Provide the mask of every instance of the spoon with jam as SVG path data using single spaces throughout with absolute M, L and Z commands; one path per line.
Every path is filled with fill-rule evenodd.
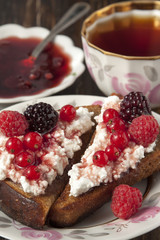
M 61 32 L 70 26 L 74 23 L 89 11 L 90 7 L 91 6 L 87 3 L 83 2 L 78 2 L 80 3 L 75 3 L 65 14 L 56 25 L 55 25 L 46 38 L 37 45 L 31 54 L 31 56 L 27 59 L 24 60 L 24 62 L 30 64 L 34 64 L 42 51 L 44 50 L 46 51 L 48 55 L 50 51 L 53 46 L 52 42 L 54 38 L 57 34 Z M 33 70 L 30 75 L 29 78 L 32 80 L 37 79 L 39 76 L 39 72 Z M 51 58 L 55 64 L 53 64 L 56 68 L 56 66 L 60 66 L 61 64 L 62 59 L 60 58 L 56 59 L 52 59 L 52 56 Z M 53 78 L 53 75 L 51 70 L 50 72 L 49 72 L 45 74 L 45 78 L 49 80 Z

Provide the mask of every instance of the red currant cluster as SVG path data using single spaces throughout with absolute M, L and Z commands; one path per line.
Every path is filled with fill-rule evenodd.
M 40 173 L 38 170 L 37 165 L 37 161 L 35 153 L 35 151 L 41 148 L 43 138 L 42 137 L 39 133 L 35 132 L 28 132 L 28 133 L 24 135 L 24 139 L 23 142 L 17 137 L 10 137 L 7 141 L 5 146 L 7 151 L 15 156 L 14 159 L 14 163 L 17 169 L 22 169 L 24 170 L 23 174 L 25 175 L 28 180 L 36 180 L 40 178 Z
M 18 137 L 13 136 L 8 139 L 5 146 L 7 151 L 11 154 L 14 154 L 14 162 L 16 169 L 22 170 L 23 171 L 23 175 L 29 180 L 38 180 L 40 177 L 40 173 L 37 166 L 41 163 L 41 159 L 38 159 L 35 153 L 36 151 L 40 149 L 42 145 L 43 139 L 42 135 L 37 132 L 30 131 L 32 132 L 25 133 L 24 138 L 22 142 Z M 62 121 L 65 121 L 70 122 L 75 119 L 76 115 L 76 109 L 71 105 L 65 105 L 65 106 L 61 108 L 59 116 Z
M 108 109 L 104 111 L 103 116 L 103 122 L 104 122 L 106 126 L 106 130 L 110 133 L 111 133 L 110 140 L 110 145 L 106 147 L 105 151 L 101 151 L 101 150 L 94 153 L 93 158 L 93 163 L 98 166 L 102 167 L 107 165 L 108 161 L 116 161 L 119 157 L 121 153 L 125 148 L 129 146 L 130 141 L 134 142 L 139 145 L 146 147 L 150 144 L 154 142 L 159 132 L 159 127 L 158 123 L 155 118 L 151 115 L 142 115 L 134 119 L 133 119 L 132 123 L 125 123 L 121 118 L 119 113 L 114 109 Z
M 111 145 L 107 146 L 104 152 L 102 150 L 95 152 L 95 154 L 93 156 L 93 163 L 98 166 L 102 167 L 107 165 L 108 161 L 116 161 L 120 155 L 123 150 L 123 149 L 127 147 L 129 142 L 129 137 L 127 131 L 127 127 L 125 123 L 120 117 L 118 111 L 117 111 L 114 109 L 108 109 L 104 111 L 103 116 L 103 121 L 106 125 L 106 130 L 110 133 L 111 133 L 110 141 Z

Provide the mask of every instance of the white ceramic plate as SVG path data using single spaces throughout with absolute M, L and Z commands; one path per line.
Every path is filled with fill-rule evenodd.
M 71 70 L 70 74 L 65 77 L 61 83 L 61 84 L 55 87 L 48 89 L 47 89 L 40 93 L 29 96 L 23 96 L 11 98 L 0 98 L 0 103 L 13 103 L 17 102 L 26 101 L 37 98 L 44 97 L 55 94 L 56 93 L 72 85 L 79 76 L 84 72 L 85 68 L 84 63 L 83 65 L 84 55 L 82 49 L 75 47 L 73 42 L 68 36 L 62 35 L 57 35 L 54 40 L 56 44 L 58 44 L 63 49 L 64 53 L 68 54 L 71 58 Z M 26 28 L 16 24 L 8 24 L 0 26 L 0 39 L 6 38 L 11 36 L 15 36 L 21 38 L 25 38 L 34 37 L 43 39 L 44 38 L 48 35 L 49 31 L 45 28 L 40 27 L 36 27 Z
M 80 223 L 71 228 L 58 229 L 54 228 L 49 228 L 47 227 L 43 230 L 36 230 L 23 225 L 13 220 L 1 212 L 0 213 L 0 236 L 13 240 L 24 240 L 28 239 L 41 240 L 58 240 L 62 239 L 67 240 L 75 239 L 98 240 L 123 240 L 132 238 L 140 235 L 152 230 L 160 225 L 160 193 L 159 189 L 160 181 L 160 172 L 148 180 L 144 180 L 136 185 L 143 193 L 147 192 L 145 199 L 141 208 L 137 214 L 133 217 L 128 220 L 123 220 L 115 219 L 110 209 L 110 203 L 106 204 L 92 215 Z M 45 98 L 40 101 L 43 101 L 51 104 L 57 109 L 66 104 L 72 104 L 77 106 L 94 104 L 101 103 L 104 101 L 104 97 L 81 95 L 71 95 L 69 96 L 57 96 Z M 21 111 L 23 112 L 27 105 L 36 103 L 40 100 L 36 100 L 25 103 L 16 104 L 8 109 Z M 160 124 L 160 115 L 156 114 L 155 115 Z

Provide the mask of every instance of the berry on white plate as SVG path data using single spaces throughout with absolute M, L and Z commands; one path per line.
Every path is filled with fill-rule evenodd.
M 122 184 L 115 188 L 112 197 L 111 207 L 112 211 L 116 217 L 123 219 L 128 219 L 136 213 L 141 206 L 142 205 L 142 201 L 143 199 L 142 194 L 138 188 L 131 187 L 128 185 Z

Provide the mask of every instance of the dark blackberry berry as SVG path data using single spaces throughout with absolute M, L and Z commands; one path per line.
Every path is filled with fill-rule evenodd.
M 42 134 L 44 134 L 50 131 L 56 126 L 58 119 L 58 114 L 51 105 L 43 102 L 41 102 L 36 104 L 28 106 L 24 112 L 24 115 L 29 123 L 29 130 L 32 131 L 36 131 Z
M 125 96 L 120 105 L 120 115 L 123 120 L 127 122 L 132 122 L 133 119 L 139 116 L 144 115 L 151 115 L 151 110 L 148 102 L 146 97 L 140 92 L 130 92 L 129 94 Z

